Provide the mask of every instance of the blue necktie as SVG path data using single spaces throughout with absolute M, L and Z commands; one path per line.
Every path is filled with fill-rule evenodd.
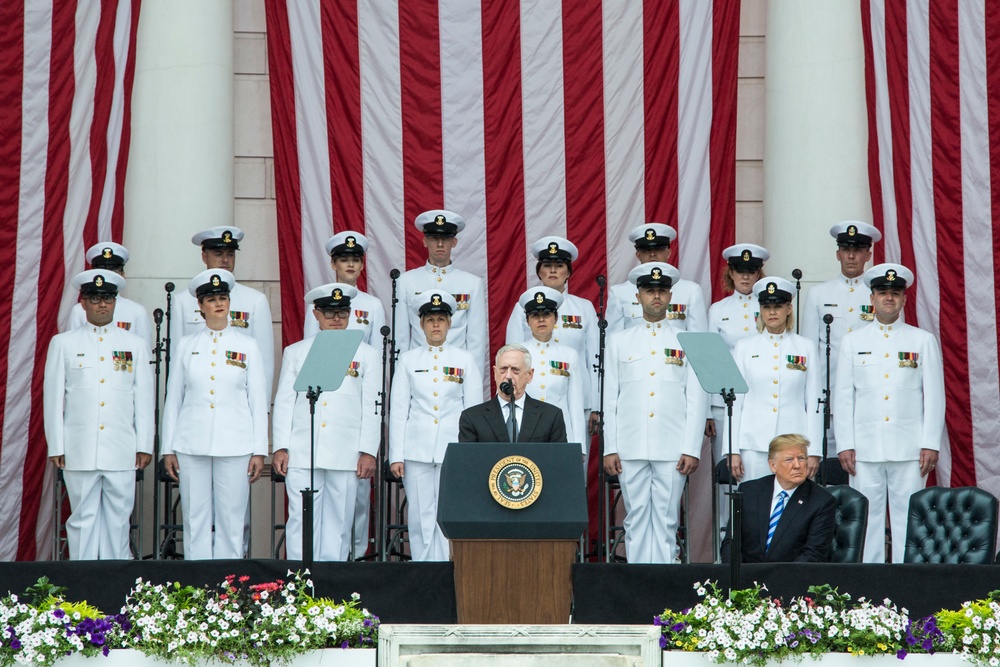
M 785 505 L 785 500 L 788 496 L 787 492 L 783 490 L 778 493 L 778 499 L 774 509 L 770 517 L 766 543 L 766 550 L 769 550 L 771 543 Z

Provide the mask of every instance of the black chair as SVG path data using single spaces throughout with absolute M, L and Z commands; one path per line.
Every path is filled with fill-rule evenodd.
M 949 488 L 941 487 L 930 487 L 913 494 L 910 498 L 904 556 L 904 563 L 989 564 L 993 561 L 996 550 L 996 538 L 998 519 L 998 500 L 988 492 L 974 487 Z
M 836 500 L 835 523 L 831 560 L 835 563 L 862 563 L 868 519 L 868 500 L 863 494 L 847 485 L 835 485 L 826 487 Z
M 825 486 L 838 485 L 849 485 L 849 475 L 841 466 L 839 458 L 834 456 L 821 461 L 821 475 L 817 475 L 816 481 L 823 480 Z

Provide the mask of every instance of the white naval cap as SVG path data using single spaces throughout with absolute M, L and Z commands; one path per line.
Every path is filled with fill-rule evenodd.
M 756 244 L 746 243 L 736 244 L 725 249 L 722 254 L 723 258 L 727 260 L 729 266 L 739 271 L 748 272 L 753 272 L 758 270 L 762 267 L 764 262 L 770 258 L 770 252 L 765 248 Z
M 91 269 L 76 274 L 71 280 L 71 286 L 82 294 L 87 295 L 109 295 L 116 296 L 119 291 L 124 289 L 126 283 L 124 278 L 114 271 L 106 269 Z
M 328 309 L 345 309 L 350 308 L 351 300 L 357 296 L 358 292 L 356 288 L 345 283 L 333 282 L 311 289 L 305 296 L 306 302 L 321 310 Z
M 555 312 L 562 304 L 565 296 L 557 290 L 544 286 L 540 286 L 526 290 L 519 298 L 519 304 L 527 314 L 532 312 L 545 311 Z
M 773 303 L 771 304 L 781 304 L 791 302 L 795 294 L 795 285 L 785 278 L 774 276 L 766 276 L 755 283 L 753 287 L 753 293 L 757 294 L 759 304 Z
M 458 214 L 447 210 L 436 209 L 423 212 L 416 216 L 414 223 L 417 229 L 425 235 L 454 236 L 463 231 L 467 222 Z
M 677 233 L 673 228 L 666 224 L 654 222 L 650 222 L 633 228 L 628 234 L 628 239 L 635 245 L 636 249 L 645 249 L 667 247 L 676 239 Z
M 190 282 L 188 288 L 189 293 L 197 298 L 204 296 L 216 294 L 224 294 L 228 295 L 236 284 L 235 278 L 231 272 L 223 269 L 208 269 L 196 275 Z
M 367 251 L 369 244 L 368 239 L 363 235 L 357 232 L 351 231 L 343 231 L 332 236 L 327 242 L 325 246 L 326 253 L 333 257 L 348 255 L 364 256 Z
M 432 289 L 422 292 L 417 295 L 413 305 L 418 317 L 433 313 L 441 313 L 452 315 L 457 309 L 457 303 L 453 295 L 444 291 Z
M 237 250 L 239 249 L 239 242 L 243 240 L 244 236 L 244 232 L 239 228 L 232 226 L 217 226 L 199 232 L 194 235 L 191 240 L 194 245 L 198 245 L 205 249 L 220 249 L 231 248 Z
M 571 242 L 563 237 L 553 236 L 547 236 L 539 239 L 530 245 L 530 253 L 540 261 L 554 261 L 573 262 L 578 258 L 579 254 L 578 248 Z
M 869 247 L 875 242 L 881 240 L 882 235 L 878 229 L 870 224 L 859 221 L 848 220 L 837 223 L 830 228 L 830 235 L 837 240 L 838 246 L 861 247 Z
M 883 263 L 874 266 L 865 272 L 862 277 L 863 283 L 872 289 L 893 287 L 905 289 L 914 283 L 914 275 L 911 270 L 900 264 L 892 263 Z
M 128 262 L 129 256 L 128 250 L 120 244 L 108 241 L 98 243 L 92 246 L 87 250 L 85 255 L 87 263 L 93 268 L 114 269 L 120 269 Z
M 679 280 L 680 276 L 679 271 L 673 266 L 664 262 L 647 262 L 631 270 L 628 276 L 629 282 L 639 287 L 664 287 L 669 288 Z

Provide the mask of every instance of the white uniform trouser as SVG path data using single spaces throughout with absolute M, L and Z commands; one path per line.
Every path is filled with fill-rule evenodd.
M 249 500 L 249 486 L 247 472 L 250 456 L 216 457 L 177 453 L 183 521 L 183 539 L 185 560 L 215 559 L 238 559 L 243 557 L 244 520 Z M 215 528 L 213 541 L 213 523 Z
M 351 543 L 351 533 L 357 496 L 358 478 L 355 470 L 334 470 L 316 469 L 314 477 L 315 485 L 313 522 L 314 530 L 314 559 L 318 561 L 344 561 L 348 559 Z M 286 543 L 287 559 L 302 560 L 302 489 L 308 488 L 310 483 L 309 469 L 289 468 L 286 477 L 286 491 L 288 498 L 288 518 L 286 528 Z
M 624 521 L 626 554 L 629 563 L 676 563 L 678 552 L 676 538 L 679 521 L 680 500 L 683 494 L 684 476 L 676 470 L 677 461 L 621 460 L 622 471 L 619 477 L 626 514 Z
M 767 452 L 763 452 L 746 450 L 741 450 L 740 453 L 744 470 L 744 476 L 739 482 L 750 481 L 768 475 L 772 474 L 768 462 L 768 456 Z
M 408 506 L 408 529 L 411 557 L 413 561 L 447 561 L 449 557 L 449 544 L 437 523 L 438 494 L 440 481 L 440 464 L 428 463 L 405 460 L 403 484 Z
M 71 560 L 84 560 L 131 559 L 132 555 L 129 547 L 129 531 L 130 517 L 134 504 L 135 470 L 113 471 L 76 471 L 64 470 L 64 485 L 71 505 L 71 513 L 66 522 L 66 532 Z
M 885 527 L 886 501 L 888 496 L 893 563 L 902 563 L 905 549 L 905 539 L 910 496 L 925 487 L 926 479 L 920 475 L 919 463 L 915 460 L 899 462 L 868 462 L 856 461 L 856 475 L 850 477 L 850 486 L 865 495 L 869 502 L 868 524 L 863 559 L 865 563 L 885 563 Z
M 363 557 L 368 549 L 370 508 L 372 485 L 370 478 L 365 480 L 358 480 L 356 496 L 356 502 L 354 508 L 354 549 L 356 558 Z M 356 475 L 356 470 L 352 474 Z

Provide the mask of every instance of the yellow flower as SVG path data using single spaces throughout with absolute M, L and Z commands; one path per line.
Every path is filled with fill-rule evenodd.
M 879 643 L 878 646 L 879 649 L 884 651 L 887 650 L 887 645 L 886 645 L 883 643 Z

